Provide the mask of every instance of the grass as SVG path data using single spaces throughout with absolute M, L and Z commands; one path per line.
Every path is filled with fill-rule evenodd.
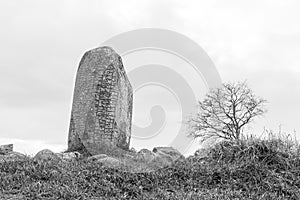
M 6 199 L 112 199 L 218 199 L 300 199 L 300 149 L 298 143 L 288 137 L 280 137 L 271 134 L 266 138 L 247 137 L 238 142 L 223 141 L 208 149 L 205 157 L 196 154 L 176 163 L 172 167 L 167 167 L 151 172 L 135 173 L 120 169 L 112 169 L 96 163 L 87 162 L 83 160 L 76 162 L 45 163 L 41 162 L 36 162 L 31 159 L 20 161 L 0 163 L 0 197 Z

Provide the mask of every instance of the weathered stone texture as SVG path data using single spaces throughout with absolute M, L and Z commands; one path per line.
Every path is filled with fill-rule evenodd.
M 28 157 L 18 152 L 11 151 L 13 152 L 10 152 L 6 154 L 0 154 L 0 163 L 11 161 L 17 161 L 27 159 Z
M 152 151 L 145 149 L 140 150 L 134 157 L 135 160 L 145 162 L 152 165 L 164 166 L 168 166 L 172 165 L 175 161 L 179 160 L 184 159 L 184 156 L 177 150 L 172 147 L 154 147 Z
M 86 52 L 80 62 L 77 74 L 74 93 L 68 142 L 68 147 L 69 151 L 85 149 L 91 154 L 107 153 L 105 151 L 111 147 L 117 147 L 123 149 L 128 149 L 129 147 L 131 132 L 132 110 L 133 97 L 132 94 L 132 88 L 124 69 L 121 58 L 112 48 L 106 47 L 100 47 Z
M 50 150 L 48 149 L 44 149 L 40 151 L 34 156 L 33 160 L 34 159 L 36 161 L 55 162 L 58 162 L 63 160 L 56 154 Z
M 6 145 L 0 145 L 0 156 L 2 154 L 3 155 L 13 152 L 13 144 L 8 144 Z

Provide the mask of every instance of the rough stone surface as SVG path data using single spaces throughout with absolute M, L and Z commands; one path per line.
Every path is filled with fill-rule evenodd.
M 119 167 L 121 165 L 121 161 L 118 159 L 111 157 L 107 157 L 100 159 L 96 162 L 99 162 L 105 165 L 105 166 L 112 167 Z
M 73 101 L 68 140 L 68 151 L 80 151 L 85 150 L 90 154 L 95 155 L 103 153 L 107 153 L 107 149 L 112 148 L 119 148 L 127 150 L 129 148 L 131 133 L 132 110 L 133 96 L 132 87 L 128 79 L 123 66 L 121 58 L 114 50 L 108 47 L 100 47 L 86 52 L 80 62 L 77 73 Z
M 34 157 L 33 159 L 37 161 L 51 161 L 55 162 L 62 161 L 62 159 L 56 154 L 50 150 L 49 149 L 46 149 L 39 151 Z
M 2 194 L 0 191 L 0 199 L 3 200 L 23 200 L 27 198 L 22 194 Z
M 0 145 L 0 156 L 2 154 L 3 155 L 13 152 L 13 144 L 8 144 L 6 145 Z
M 156 155 L 151 151 L 147 149 L 143 149 L 141 150 L 136 154 L 134 158 L 137 160 L 148 162 L 148 163 L 153 161 Z
M 208 157 L 210 152 L 210 149 L 208 148 L 201 148 L 197 150 L 194 154 L 194 156 L 195 156 L 199 159 L 204 159 Z
M 68 161 L 70 161 L 77 160 L 83 157 L 82 156 L 79 152 L 73 151 L 75 152 L 56 153 L 58 154 L 55 154 L 63 160 Z
M 163 167 L 172 165 L 175 161 L 180 159 L 184 159 L 184 156 L 177 150 L 171 147 L 156 147 L 152 149 L 154 150 L 152 151 L 148 151 L 150 150 L 144 149 L 140 150 L 135 156 L 134 159 L 136 160 L 145 162 L 152 165 L 158 165 Z
M 95 161 L 108 157 L 106 154 L 97 154 L 99 155 L 95 155 L 87 158 L 88 161 Z
M 131 152 L 129 153 L 124 153 L 118 156 L 113 156 L 105 154 L 100 154 L 84 158 L 89 162 L 101 163 L 105 166 L 135 173 L 148 172 L 154 171 L 163 167 L 171 166 L 176 161 L 181 159 L 185 159 L 183 155 L 177 150 L 171 147 L 156 147 L 151 151 L 147 149 L 143 149 L 136 153 Z
M 118 168 L 121 164 L 121 163 L 120 159 L 108 156 L 104 154 L 98 154 L 100 155 L 96 155 L 88 158 L 88 161 L 97 162 L 97 163 L 101 163 L 105 166 L 113 168 Z
M 0 155 L 0 163 L 3 162 L 14 161 L 18 161 L 23 160 L 28 158 L 27 156 L 18 152 L 10 152 L 4 155 Z
M 184 157 L 178 150 L 173 148 L 174 147 L 155 147 L 154 149 L 153 147 L 153 152 L 157 155 L 162 156 L 169 157 L 173 160 L 171 161 L 175 161 L 179 159 L 184 159 Z
M 128 159 L 133 159 L 134 157 L 134 155 L 126 153 L 127 154 L 123 154 L 122 157 Z
M 157 147 L 153 149 L 154 154 L 155 152 L 156 158 L 155 156 L 155 161 L 162 164 L 163 166 L 167 166 L 171 165 L 176 161 L 180 159 L 184 159 L 184 156 L 177 150 L 172 147 Z
M 137 153 L 136 149 L 133 147 L 131 147 L 130 150 L 130 152 Z

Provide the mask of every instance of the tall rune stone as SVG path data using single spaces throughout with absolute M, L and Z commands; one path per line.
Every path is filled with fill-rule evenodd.
M 71 117 L 68 139 L 68 151 L 86 151 L 93 155 L 107 152 L 110 148 L 128 149 L 131 135 L 132 108 L 133 100 L 133 96 L 132 87 L 125 72 L 121 58 L 111 47 L 100 47 L 86 52 L 80 62 L 76 78 Z

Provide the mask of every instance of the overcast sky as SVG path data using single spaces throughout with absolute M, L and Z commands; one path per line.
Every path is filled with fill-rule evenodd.
M 242 1 L 238 0 L 214 1 L 151 0 L 147 1 L 140 0 L 120 1 L 109 0 L 105 1 L 97 0 L 84 1 L 72 0 L 53 0 L 49 1 L 31 0 L 24 1 L 8 0 L 1 0 L 0 6 L 0 144 L 11 142 L 15 144 L 15 149 L 30 154 L 45 148 L 49 148 L 55 151 L 66 150 L 66 146 L 75 76 L 79 61 L 85 51 L 96 47 L 109 38 L 123 32 L 141 28 L 160 28 L 172 30 L 187 36 L 199 44 L 207 53 L 215 64 L 223 81 L 242 81 L 247 79 L 249 85 L 257 95 L 261 96 L 269 101 L 268 108 L 269 112 L 255 123 L 249 131 L 260 132 L 266 127 L 277 131 L 280 124 L 283 131 L 291 133 L 295 130 L 298 137 L 300 136 L 300 125 L 299 121 L 300 101 L 300 2 L 295 0 L 262 0 Z M 149 114 L 145 113 L 145 121 L 149 120 Z M 142 98 L 136 101 L 143 104 Z M 139 149 L 141 144 L 136 143 Z

